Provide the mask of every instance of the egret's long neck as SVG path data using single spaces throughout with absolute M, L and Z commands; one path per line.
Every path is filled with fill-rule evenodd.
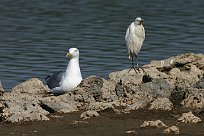
M 65 76 L 67 77 L 72 76 L 80 76 L 81 78 L 81 75 L 79 63 L 79 57 L 73 57 L 75 58 L 71 58 L 68 64 L 67 68 L 65 72 Z

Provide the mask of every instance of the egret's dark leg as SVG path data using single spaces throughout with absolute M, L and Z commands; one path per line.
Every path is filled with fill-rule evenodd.
M 139 67 L 138 62 L 137 55 L 135 55 L 136 65 L 137 69 Z
M 134 68 L 134 59 L 135 58 L 131 57 L 132 64 L 132 68 Z
M 139 69 L 142 69 L 143 72 L 145 72 L 143 68 L 141 67 L 139 67 L 138 62 L 137 55 L 135 55 L 136 65 L 137 70 L 139 71 Z
M 132 67 L 130 68 L 128 72 L 132 69 L 134 69 L 135 72 L 137 73 L 137 72 L 134 66 L 134 57 L 132 55 L 131 59 L 132 63 Z

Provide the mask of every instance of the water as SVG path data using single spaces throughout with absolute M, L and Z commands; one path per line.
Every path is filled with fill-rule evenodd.
M 66 51 L 72 47 L 77 47 L 80 51 L 80 64 L 83 77 L 94 75 L 100 76 L 107 78 L 110 72 L 124 69 L 130 67 L 130 61 L 128 60 L 124 36 L 127 28 L 132 21 L 138 16 L 144 18 L 144 24 L 146 31 L 146 38 L 142 48 L 139 54 L 139 65 L 148 64 L 152 60 L 159 60 L 167 58 L 171 56 L 189 52 L 200 53 L 204 53 L 204 4 L 203 0 L 182 0 L 178 1 L 174 0 L 170 1 L 164 0 L 165 1 L 156 0 L 152 1 L 148 0 L 126 0 L 128 1 L 120 0 L 101 0 L 97 1 L 91 0 L 71 0 L 68 2 L 65 0 L 19 0 L 15 1 L 11 0 L 1 0 L 0 6 L 0 79 L 7 91 L 19 83 L 32 77 L 36 77 L 42 80 L 47 75 L 51 74 L 56 71 L 65 69 L 69 59 L 65 58 Z

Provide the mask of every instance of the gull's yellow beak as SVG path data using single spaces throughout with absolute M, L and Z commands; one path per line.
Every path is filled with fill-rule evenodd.
M 72 54 L 68 52 L 67 51 L 66 57 L 72 57 Z

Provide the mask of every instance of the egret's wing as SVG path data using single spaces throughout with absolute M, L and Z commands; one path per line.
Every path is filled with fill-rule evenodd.
M 126 31 L 125 39 L 127 42 L 127 40 L 129 33 L 129 26 L 128 29 Z
M 129 56 L 130 58 L 133 54 L 134 44 L 134 36 L 135 38 L 134 34 L 134 30 L 135 26 L 134 27 L 134 22 L 132 22 L 128 28 L 126 32 L 126 34 L 125 38 L 128 51 Z

